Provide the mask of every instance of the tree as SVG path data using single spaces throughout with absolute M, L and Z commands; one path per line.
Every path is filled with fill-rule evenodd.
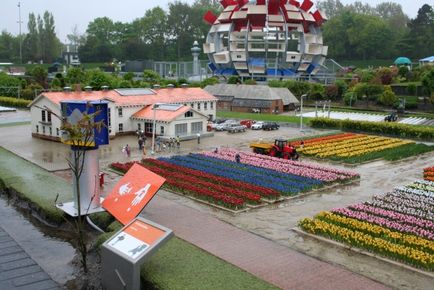
M 11 62 L 9 61 L 14 61 L 19 59 L 19 57 L 17 53 L 19 46 L 19 38 L 14 36 L 6 31 L 2 31 L 0 35 L 0 61 Z
M 431 70 L 425 73 L 424 74 L 422 78 L 422 86 L 423 86 L 428 97 L 433 104 L 434 102 L 434 68 L 431 68 Z
M 408 24 L 409 30 L 407 34 L 403 37 L 399 43 L 399 47 L 403 53 L 413 58 L 421 58 L 431 54 L 434 50 L 434 12 L 433 8 L 429 4 L 425 4 L 418 10 L 418 14 L 416 18 L 411 20 Z
M 379 95 L 378 102 L 381 104 L 385 106 L 390 106 L 394 105 L 397 101 L 397 98 L 395 94 L 390 86 L 385 86 L 384 89 L 383 93 Z
M 380 85 L 364 83 L 358 83 L 354 88 L 353 90 L 355 95 L 356 95 L 357 99 L 365 99 L 367 108 L 369 105 L 369 101 L 372 100 L 377 100 L 378 96 L 383 92 L 383 87 Z
M 159 83 L 161 80 L 161 79 L 160 75 L 156 72 L 152 70 L 144 70 L 143 75 L 143 80 L 146 82 L 153 84 Z
M 322 1 L 317 4 L 318 8 L 323 11 L 325 12 L 325 13 L 330 19 L 336 16 L 341 13 L 344 8 L 344 5 L 338 0 L 325 0 L 327 1 Z
M 82 208 L 80 186 L 80 182 L 79 182 L 85 166 L 86 153 L 89 149 L 88 145 L 92 139 L 95 131 L 99 131 L 106 125 L 101 121 L 95 121 L 95 117 L 101 112 L 97 111 L 94 113 L 89 113 L 90 104 L 88 102 L 86 111 L 82 113 L 82 118 L 75 123 L 68 122 L 50 110 L 51 114 L 62 120 L 61 130 L 67 134 L 71 143 L 72 152 L 71 157 L 66 159 L 76 185 L 74 189 L 76 195 L 77 209 L 78 215 L 73 224 L 76 236 L 74 240 L 81 257 L 80 261 L 83 269 L 84 273 L 88 273 L 87 260 L 88 247 L 87 242 L 87 234 L 84 225 L 84 216 L 88 213 L 82 214 Z M 65 218 L 65 221 L 69 222 L 70 221 Z M 46 110 L 48 108 L 40 108 Z
M 48 72 L 43 66 L 37 65 L 39 66 L 36 66 L 31 70 L 29 74 L 33 77 L 34 80 L 44 88 L 48 88 L 47 78 L 48 76 Z
M 85 84 L 90 86 L 96 90 L 100 90 L 102 86 L 107 86 L 112 88 L 117 86 L 114 84 L 115 80 L 108 74 L 98 69 L 92 69 L 94 70 L 89 70 L 85 72 L 86 76 L 86 81 L 88 82 Z
M 81 84 L 86 82 L 86 75 L 83 70 L 79 67 L 70 67 L 67 71 L 66 78 L 65 76 L 66 81 L 69 85 L 76 84 Z

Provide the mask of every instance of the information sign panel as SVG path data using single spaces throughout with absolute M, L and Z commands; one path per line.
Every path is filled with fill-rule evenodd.
M 134 164 L 130 169 L 120 180 L 114 187 L 111 193 L 103 201 L 102 206 L 108 211 L 120 222 L 125 225 L 135 218 L 150 201 L 154 196 L 165 181 L 165 179 L 140 165 Z

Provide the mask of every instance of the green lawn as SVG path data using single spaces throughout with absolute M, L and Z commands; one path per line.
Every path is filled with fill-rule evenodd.
M 354 66 L 358 68 L 363 68 L 374 67 L 374 68 L 382 66 L 384 67 L 388 67 L 393 64 L 394 59 L 388 59 L 386 60 L 335 60 L 342 66 Z
M 65 180 L 55 176 L 42 168 L 19 157 L 1 147 L 0 148 L 0 180 L 6 188 L 11 188 L 20 194 L 20 198 L 31 202 L 34 207 L 40 210 L 42 215 L 44 215 L 50 220 L 56 222 L 63 222 L 62 216 L 64 214 L 55 207 L 54 202 L 57 194 L 59 194 L 59 201 L 63 202 L 72 200 L 72 186 Z
M 145 289 L 231 289 L 279 289 L 238 268 L 212 255 L 181 239 L 174 237 L 165 245 L 147 262 L 143 266 L 141 272 L 142 280 L 145 280 Z
M 292 116 L 281 115 L 269 114 L 244 113 L 228 111 L 219 111 L 217 112 L 217 116 L 218 118 L 243 119 L 250 119 L 260 121 L 258 120 L 265 121 L 284 122 L 291 123 L 299 123 L 300 121 L 300 117 Z M 308 121 L 309 118 L 304 118 L 302 119 Z
M 22 121 L 24 122 L 19 122 L 5 123 L 1 124 L 3 123 L 0 123 L 0 127 L 5 127 L 18 126 L 28 124 L 30 124 L 30 122 L 26 121 Z

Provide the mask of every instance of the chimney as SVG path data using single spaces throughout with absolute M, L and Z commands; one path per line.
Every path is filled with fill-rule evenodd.
M 168 83 L 167 88 L 174 88 L 175 87 L 174 84 L 169 84 Z
M 184 83 L 182 85 L 181 83 L 181 88 L 187 88 L 188 86 L 188 84 Z
M 75 84 L 75 91 L 77 92 L 81 92 L 82 91 L 81 86 L 81 84 Z
M 63 89 L 64 92 L 71 92 L 71 87 L 67 86 L 66 85 Z
M 153 89 L 159 89 L 160 87 L 160 85 L 158 84 L 154 84 L 153 87 Z
M 92 91 L 92 87 L 91 86 L 87 86 L 84 88 L 86 92 L 91 92 Z
M 102 87 L 101 85 L 101 89 L 104 91 L 108 91 L 109 87 L 107 85 L 103 85 Z

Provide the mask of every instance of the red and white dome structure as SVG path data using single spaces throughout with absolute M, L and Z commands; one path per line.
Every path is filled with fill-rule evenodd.
M 316 74 L 325 60 L 327 53 L 328 47 L 323 45 L 321 26 L 326 20 L 325 14 L 316 8 L 313 2 L 309 0 L 221 0 L 220 2 L 224 9 L 218 17 L 208 10 L 203 19 L 212 25 L 203 47 L 204 51 L 208 56 L 210 61 L 209 66 L 215 75 L 225 76 L 236 75 L 243 77 L 267 78 L 289 78 L 304 75 L 312 75 Z

